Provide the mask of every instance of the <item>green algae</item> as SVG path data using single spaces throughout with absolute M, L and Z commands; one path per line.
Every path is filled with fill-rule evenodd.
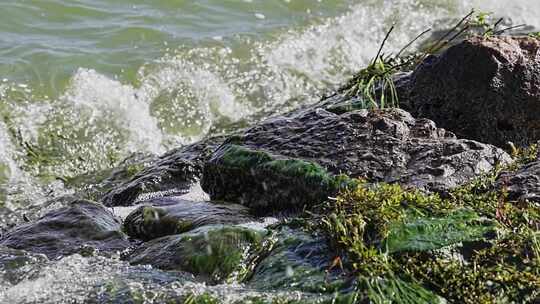
M 327 235 L 333 247 L 349 260 L 345 269 L 359 277 L 359 282 L 383 282 L 398 280 L 424 288 L 432 294 L 454 303 L 500 303 L 504 302 L 531 303 L 540 299 L 540 249 L 539 245 L 540 209 L 534 202 L 509 202 L 504 189 L 495 188 L 495 182 L 498 171 L 481 177 L 467 185 L 455 189 L 443 198 L 438 195 L 404 189 L 397 185 L 380 184 L 373 186 L 361 185 L 353 191 L 342 192 L 334 203 L 329 204 L 319 226 Z M 375 289 L 381 301 L 400 302 L 394 299 L 396 292 L 377 285 L 375 287 L 364 284 L 359 290 L 369 298 Z M 422 303 L 420 296 L 409 294 L 413 300 L 402 303 Z M 516 157 L 519 162 L 524 163 L 531 160 L 530 156 Z M 400 296 L 400 301 L 408 297 Z
M 264 213 L 271 211 L 296 210 L 322 203 L 330 196 L 336 195 L 342 189 L 353 188 L 357 186 L 358 182 L 343 175 L 333 175 L 317 164 L 298 159 L 284 158 L 277 157 L 263 151 L 256 151 L 236 145 L 228 145 L 221 148 L 210 163 L 206 165 L 202 182 L 202 186 L 210 195 L 213 200 L 220 200 L 238 203 L 249 207 L 256 213 Z
M 439 249 L 454 244 L 462 242 L 469 242 L 481 240 L 489 233 L 495 233 L 496 229 L 492 222 L 481 218 L 474 212 L 470 210 L 458 210 L 444 217 L 423 217 L 412 219 L 408 219 L 404 222 L 391 224 L 388 237 L 385 240 L 385 246 L 389 253 L 404 251 L 423 251 Z
M 219 304 L 220 302 L 218 299 L 207 293 L 204 293 L 199 295 L 191 294 L 187 295 L 183 302 L 183 304 Z
M 394 276 L 390 276 L 386 278 L 372 278 L 368 279 L 364 278 L 361 284 L 363 284 L 367 290 L 367 297 L 371 303 L 380 304 L 388 304 L 392 303 L 401 304 L 425 304 L 446 303 L 445 299 L 442 298 L 417 283 L 410 283 Z
M 323 188 L 334 189 L 340 189 L 348 186 L 353 187 L 357 184 L 355 181 L 343 175 L 332 175 L 325 169 L 317 164 L 297 159 L 278 159 L 263 151 L 255 151 L 236 145 L 231 145 L 225 151 L 221 160 L 225 166 L 236 166 L 246 170 L 255 170 L 259 169 L 264 170 L 274 171 L 286 176 L 301 178 L 305 180 L 305 182 L 319 185 Z
M 206 274 L 212 277 L 216 281 L 234 278 L 236 280 L 241 280 L 247 275 L 249 266 L 246 260 L 249 258 L 249 251 L 255 249 L 250 247 L 262 245 L 262 237 L 261 233 L 249 229 L 241 228 L 224 227 L 223 229 L 215 230 L 211 230 L 201 235 L 190 236 L 185 239 L 187 242 L 184 252 L 185 262 L 189 271 L 195 274 Z M 251 244 L 248 248 L 243 244 Z
M 161 208 L 150 206 L 141 206 L 140 210 L 142 222 L 140 227 L 130 222 L 130 216 L 136 213 L 131 214 L 124 220 L 123 229 L 126 234 L 132 237 L 147 241 L 163 236 L 178 234 L 190 231 L 194 228 L 193 222 L 188 220 L 183 220 L 172 217 L 167 217 L 167 211 Z

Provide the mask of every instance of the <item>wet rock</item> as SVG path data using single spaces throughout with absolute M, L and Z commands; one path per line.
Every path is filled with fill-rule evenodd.
M 450 48 L 439 56 L 430 56 L 412 73 L 407 102 L 402 103 L 414 116 L 428 118 L 436 122 L 439 126 L 454 132 L 459 136 L 502 147 L 506 147 L 508 140 L 517 145 L 526 145 L 540 139 L 540 60 L 539 52 L 540 40 L 532 37 L 472 37 Z
M 49 261 L 45 255 L 35 254 L 21 250 L 13 249 L 1 246 L 0 249 L 0 280 L 3 286 L 7 285 L 6 283 L 14 285 L 20 282 L 37 270 L 33 266 L 37 267 Z
M 236 145 L 227 145 L 218 151 L 206 166 L 202 185 L 213 198 L 226 201 L 238 202 L 249 207 L 252 213 L 263 215 L 273 211 L 298 210 L 307 205 L 312 205 L 325 201 L 329 195 L 335 195 L 342 189 L 349 187 L 355 187 L 356 182 L 345 176 L 334 176 L 319 165 L 297 159 L 289 159 L 269 154 L 265 152 L 252 150 Z
M 242 227 L 232 226 L 207 226 L 182 234 L 162 237 L 143 244 L 131 254 L 129 261 L 133 264 L 148 264 L 163 270 L 187 271 L 193 274 L 199 279 L 211 283 L 217 283 L 227 280 L 240 280 L 249 273 L 251 266 L 250 255 L 258 250 L 262 246 L 263 236 L 267 233 Z
M 160 157 L 152 164 L 143 169 L 132 178 L 109 191 L 104 197 L 103 201 L 106 206 L 130 206 L 137 202 L 145 199 L 153 193 L 159 192 L 160 194 L 175 195 L 186 193 L 189 189 L 200 177 L 204 163 L 214 151 L 223 141 L 223 137 L 213 137 L 195 144 L 173 150 Z
M 105 194 L 117 188 L 133 179 L 135 175 L 145 168 L 156 162 L 158 157 L 152 154 L 140 153 L 134 153 L 122 161 L 116 167 L 93 172 L 89 172 L 78 176 L 63 178 L 62 179 L 66 188 L 72 189 L 82 198 L 95 201 L 102 200 Z
M 276 241 L 272 249 L 265 258 L 261 260 L 255 269 L 247 285 L 260 290 L 296 290 L 317 293 L 330 293 L 343 290 L 351 286 L 353 281 L 346 277 L 338 266 L 332 268 L 332 263 L 335 258 L 325 239 L 306 232 L 299 228 L 289 227 L 284 225 L 276 229 L 275 235 Z
M 238 224 L 255 221 L 253 217 L 249 215 L 249 209 L 241 205 L 229 204 L 224 204 L 209 202 L 196 202 L 173 198 L 160 198 L 144 202 L 143 206 L 140 207 L 127 216 L 124 222 L 124 231 L 131 237 L 145 240 L 149 240 L 164 236 L 183 233 L 203 226 L 219 224 Z
M 522 201 L 526 200 L 532 202 L 540 203 L 540 160 L 535 161 L 525 165 L 516 171 L 509 171 L 501 173 L 497 180 L 496 185 L 497 189 L 504 189 L 508 194 L 508 198 L 511 200 Z
M 69 206 L 48 213 L 38 220 L 15 228 L 4 235 L 0 240 L 0 245 L 46 255 L 49 259 L 95 249 L 101 252 L 111 252 L 125 250 L 129 245 L 126 235 L 121 232 L 121 222 L 109 211 L 101 205 L 88 201 L 81 200 L 72 202 Z
M 320 202 L 335 193 L 342 186 L 348 183 L 346 179 L 340 178 L 339 174 L 344 174 L 352 178 L 361 178 L 373 182 L 398 183 L 402 185 L 427 191 L 443 192 L 469 181 L 480 173 L 490 171 L 497 163 L 506 163 L 511 160 L 509 155 L 496 147 L 470 140 L 458 139 L 451 133 L 439 128 L 430 120 L 413 118 L 410 114 L 402 110 L 390 110 L 378 111 L 358 110 L 337 114 L 318 108 L 304 111 L 297 114 L 270 119 L 246 131 L 243 135 L 230 138 L 222 148 L 217 151 L 205 167 L 201 183 L 204 190 L 209 193 L 213 200 L 224 200 L 246 205 L 264 213 L 264 209 L 285 210 Z M 242 149 L 232 149 L 231 145 Z
M 151 299 L 156 303 L 185 303 L 179 301 L 178 286 L 191 282 L 192 284 L 196 281 L 192 275 L 185 273 L 170 271 L 164 271 L 143 266 L 129 266 L 123 271 L 115 274 L 95 286 L 88 297 L 90 299 L 84 303 L 104 304 L 109 303 L 143 303 L 147 300 Z

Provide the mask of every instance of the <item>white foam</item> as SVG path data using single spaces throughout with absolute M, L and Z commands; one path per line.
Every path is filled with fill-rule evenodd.
M 131 136 L 128 143 L 130 151 L 147 151 L 157 153 L 163 152 L 161 144 L 162 136 L 161 132 L 157 126 L 157 122 L 155 118 L 150 115 L 149 105 L 144 98 L 139 98 L 138 91 L 129 85 L 125 85 L 116 80 L 111 79 L 93 70 L 85 69 L 79 69 L 73 77 L 69 87 L 65 94 L 60 98 L 72 102 L 75 106 L 82 107 L 86 107 L 92 110 L 92 120 L 87 123 L 91 124 L 99 117 L 110 117 L 110 123 L 119 125 L 130 132 Z

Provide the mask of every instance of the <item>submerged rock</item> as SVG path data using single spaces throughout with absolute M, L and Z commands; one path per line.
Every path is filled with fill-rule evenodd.
M 26 251 L 13 249 L 5 247 L 0 247 L 0 281 L 2 286 L 5 286 L 9 284 L 15 285 L 29 276 L 35 271 L 34 266 L 39 266 L 44 264 L 49 261 L 45 255 L 31 253 Z
M 429 191 L 442 192 L 466 183 L 483 172 L 491 171 L 496 164 L 506 163 L 511 160 L 509 155 L 496 147 L 470 140 L 458 139 L 451 133 L 439 128 L 430 120 L 413 118 L 409 113 L 399 109 L 378 111 L 358 110 L 337 114 L 319 108 L 302 111 L 297 114 L 270 119 L 248 130 L 241 136 L 232 137 L 227 142 L 252 152 L 246 154 L 241 151 L 233 151 L 226 145 L 217 151 L 205 167 L 202 182 L 203 189 L 208 192 L 213 200 L 224 200 L 244 204 L 251 207 L 279 210 L 302 207 L 303 204 L 318 203 L 334 193 L 346 180 L 337 176 L 342 173 L 352 178 L 361 178 L 373 182 L 399 183 L 404 186 Z
M 4 235 L 0 240 L 0 245 L 46 255 L 49 259 L 84 251 L 96 249 L 102 252 L 122 251 L 129 246 L 126 235 L 121 232 L 121 221 L 102 205 L 88 201 L 80 200 L 72 202 L 69 206 L 48 213 L 36 221 L 15 228 Z
M 116 273 L 96 285 L 88 297 L 91 300 L 84 303 L 104 304 L 109 303 L 145 303 L 149 302 L 160 303 L 185 303 L 179 300 L 178 286 L 188 283 L 194 284 L 195 280 L 193 276 L 186 273 L 170 271 L 163 271 L 143 266 L 128 266 L 124 271 Z
M 213 137 L 195 144 L 173 150 L 168 152 L 152 164 L 143 169 L 130 179 L 109 191 L 104 197 L 103 201 L 106 206 L 132 206 L 135 202 L 143 200 L 153 193 L 160 192 L 161 194 L 174 195 L 182 194 L 186 193 L 189 189 L 200 177 L 204 163 L 211 155 L 214 151 L 223 141 L 223 137 Z
M 242 227 L 232 226 L 207 226 L 182 234 L 162 237 L 143 244 L 131 254 L 129 261 L 133 264 L 148 264 L 163 270 L 185 271 L 194 274 L 198 279 L 212 283 L 216 283 L 231 279 L 241 280 L 250 271 L 250 255 L 262 247 L 263 237 L 266 233 Z
M 540 59 L 539 55 L 540 39 L 531 37 L 520 37 L 497 36 L 493 37 L 472 37 L 450 48 L 441 55 L 428 57 L 414 72 L 411 77 L 410 88 L 405 106 L 413 115 L 434 120 L 438 125 L 455 133 L 459 136 L 503 147 L 510 141 L 518 145 L 526 145 L 540 139 Z
M 135 238 L 145 240 L 149 240 L 163 236 L 183 233 L 206 225 L 225 224 L 240 224 L 256 220 L 248 214 L 249 209 L 241 205 L 229 204 L 222 204 L 210 202 L 195 202 L 174 198 L 161 198 L 144 202 L 144 205 L 140 207 L 127 216 L 124 222 L 124 229 L 129 236 Z
M 333 269 L 332 264 L 334 258 L 326 240 L 320 236 L 318 238 L 311 233 L 285 226 L 277 227 L 276 241 L 271 251 L 259 262 L 247 284 L 248 286 L 261 290 L 297 290 L 316 293 L 331 293 L 343 290 L 351 286 L 354 281 L 340 275 L 344 272 L 337 265 Z

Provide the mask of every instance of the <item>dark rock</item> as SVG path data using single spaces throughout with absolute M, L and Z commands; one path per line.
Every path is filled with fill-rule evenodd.
M 207 226 L 182 234 L 162 237 L 143 244 L 131 254 L 130 260 L 131 264 L 148 264 L 163 270 L 187 271 L 193 274 L 199 279 L 211 283 L 215 283 L 227 280 L 240 280 L 249 273 L 250 267 L 249 256 L 261 247 L 263 237 L 266 233 L 241 227 L 229 226 Z
M 121 232 L 121 221 L 103 206 L 93 202 L 80 200 L 73 202 L 68 206 L 48 213 L 37 221 L 17 227 L 4 235 L 0 240 L 0 245 L 46 255 L 50 258 L 54 258 L 84 251 L 96 249 L 102 252 L 122 251 L 129 246 L 126 235 Z
M 202 185 L 212 197 L 227 201 L 238 202 L 249 207 L 252 213 L 263 215 L 276 211 L 290 210 L 297 211 L 307 205 L 310 206 L 325 201 L 329 195 L 336 195 L 340 190 L 348 187 L 353 189 L 356 185 L 356 181 L 352 180 L 345 176 L 335 176 L 329 173 L 323 168 L 316 164 L 297 159 L 293 159 L 276 156 L 260 151 L 255 151 L 236 145 L 226 145 L 219 150 L 205 167 L 205 172 Z
M 31 253 L 26 251 L 13 249 L 5 247 L 0 247 L 0 277 L 2 282 L 7 282 L 10 284 L 16 285 L 27 277 L 33 274 L 35 270 L 33 266 L 40 266 L 49 261 L 45 255 Z
M 230 158 L 234 153 L 227 153 L 227 144 L 218 150 L 206 166 L 202 181 L 202 187 L 215 200 L 225 200 L 257 208 L 266 207 L 282 210 L 288 206 L 300 207 L 291 198 L 306 196 L 310 200 L 300 200 L 299 203 L 317 203 L 335 191 L 337 174 L 344 174 L 352 178 L 362 178 L 372 182 L 398 183 L 402 185 L 428 191 L 442 192 L 466 183 L 483 172 L 491 171 L 497 163 L 506 163 L 511 160 L 508 154 L 498 148 L 470 140 L 457 139 L 453 134 L 437 127 L 432 121 L 425 119 L 415 119 L 408 113 L 402 110 L 369 111 L 365 110 L 350 111 L 339 115 L 317 108 L 290 115 L 270 119 L 246 131 L 243 135 L 230 138 L 226 143 L 244 147 L 253 152 L 251 161 L 237 152 L 236 158 Z M 277 160 L 287 165 L 287 158 L 291 162 L 297 161 L 311 163 L 313 167 L 308 170 L 305 165 L 299 166 L 304 171 L 300 174 L 289 168 L 286 173 L 272 161 Z M 337 179 L 337 186 L 344 182 Z M 261 165 L 261 161 L 271 165 Z M 323 189 L 315 189 L 316 185 Z
M 105 195 L 103 201 L 106 206 L 131 206 L 136 202 L 146 199 L 148 195 L 158 192 L 170 195 L 185 194 L 189 189 L 200 177 L 204 163 L 221 143 L 224 139 L 221 137 L 214 137 L 195 144 L 173 150 L 160 157 L 157 161 L 142 170 L 129 180 L 114 188 Z
M 450 48 L 439 56 L 430 56 L 412 73 L 409 93 L 402 105 L 415 116 L 428 118 L 436 122 L 440 127 L 448 129 L 459 136 L 502 147 L 506 147 L 509 141 L 517 145 L 527 145 L 540 139 L 540 40 L 532 37 L 472 37 Z
M 163 236 L 183 233 L 206 225 L 225 224 L 239 224 L 254 221 L 256 220 L 248 214 L 249 209 L 241 205 L 227 204 L 222 204 L 210 202 L 194 202 L 170 197 L 172 198 L 162 198 L 144 202 L 143 205 L 128 215 L 124 222 L 124 231 L 131 237 L 145 240 L 149 240 Z
M 283 226 L 277 228 L 275 236 L 276 241 L 271 251 L 259 262 L 247 284 L 248 286 L 261 290 L 297 290 L 318 293 L 331 293 L 343 290 L 351 286 L 353 281 L 342 275 L 343 271 L 338 265 L 332 266 L 333 261 L 337 257 L 329 247 L 326 240 L 321 237 L 317 237 L 298 228 Z
M 122 161 L 115 167 L 87 173 L 73 177 L 61 178 L 66 188 L 72 189 L 82 198 L 94 201 L 101 201 L 107 193 L 115 189 L 132 180 L 136 174 L 157 161 L 158 157 L 152 154 L 138 153 L 134 153 Z
M 523 201 L 527 200 L 533 202 L 540 203 L 540 160 L 535 161 L 525 165 L 516 171 L 509 171 L 501 173 L 498 178 L 496 184 L 496 189 L 503 189 L 508 193 L 508 197 L 510 200 Z

